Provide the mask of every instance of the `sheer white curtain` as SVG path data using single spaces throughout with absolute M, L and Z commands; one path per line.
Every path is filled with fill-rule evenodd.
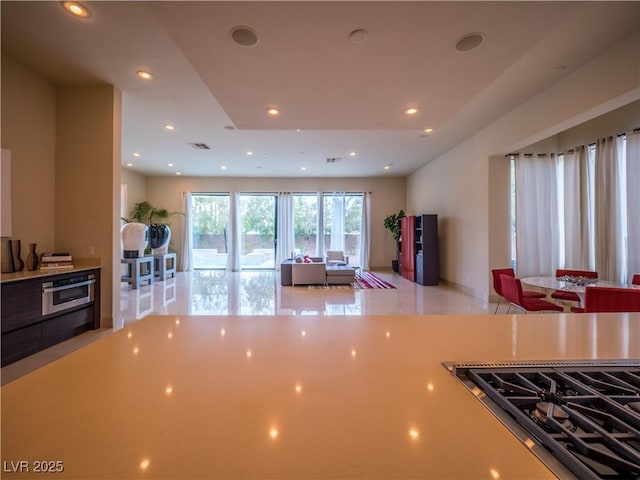
M 516 251 L 517 273 L 519 277 L 534 276 L 546 276 L 554 274 L 558 264 L 558 250 L 559 238 L 558 227 L 557 172 L 555 155 L 543 155 L 519 155 L 515 161 L 516 191 Z
M 277 211 L 277 240 L 276 263 L 276 270 L 280 270 L 280 265 L 282 261 L 290 257 L 295 248 L 294 233 L 293 200 L 293 195 L 289 192 L 279 192 L 277 200 L 278 204 Z
M 335 193 L 331 195 L 332 199 L 331 226 L 330 249 L 331 250 L 345 251 L 345 223 L 346 219 L 345 208 L 345 195 L 342 191 L 341 193 Z
M 371 194 L 368 192 L 364 192 L 362 199 L 362 212 L 360 233 L 359 240 L 359 249 L 360 255 L 359 264 L 362 270 L 369 270 L 370 244 L 370 231 L 371 221 L 370 217 L 371 207 Z
M 601 279 L 621 282 L 626 280 L 625 250 L 626 222 L 624 218 L 624 211 L 622 206 L 624 193 L 621 188 L 620 181 L 622 174 L 623 162 L 622 141 L 614 137 L 609 137 L 598 140 L 596 144 L 595 169 L 595 267 Z
M 593 192 L 592 183 L 593 173 L 588 158 L 587 146 L 582 145 L 563 155 L 562 165 L 563 191 L 564 202 L 560 206 L 563 210 L 564 252 L 564 268 L 584 270 L 593 270 L 595 258 L 591 239 L 593 234 Z
M 182 271 L 191 271 L 192 269 L 192 221 L 191 200 L 192 196 L 191 192 L 181 192 L 182 211 L 186 214 L 183 219 L 182 240 L 182 249 L 180 253 L 179 268 Z
M 324 227 L 324 196 L 322 192 L 317 192 L 317 209 L 318 213 L 317 218 L 317 225 L 316 248 L 316 256 L 325 257 Z
M 240 230 L 240 196 L 238 192 L 233 192 L 230 196 L 230 205 L 229 230 L 230 234 L 227 240 L 227 271 L 235 272 L 240 271 L 240 257 L 241 253 Z
M 628 280 L 629 282 L 634 274 L 640 274 L 640 131 L 637 130 L 626 135 L 626 173 L 627 207 L 627 244 Z

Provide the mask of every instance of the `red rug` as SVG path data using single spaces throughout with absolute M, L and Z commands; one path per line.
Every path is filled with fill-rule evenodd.
M 396 289 L 396 287 L 390 283 L 383 280 L 374 274 L 366 271 L 362 271 L 359 275 L 356 276 L 353 285 L 353 289 Z

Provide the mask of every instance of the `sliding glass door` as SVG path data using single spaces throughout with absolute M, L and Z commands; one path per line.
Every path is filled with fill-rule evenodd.
M 231 241 L 229 229 L 230 211 L 230 195 L 226 193 L 199 194 L 195 193 L 192 196 L 191 208 L 192 214 L 192 255 L 193 269 L 226 269 L 229 243 Z
M 362 218 L 363 198 L 362 194 L 335 193 L 323 195 L 323 215 L 324 251 L 331 250 L 341 250 L 349 257 L 349 264 L 359 267 L 360 261 L 361 230 Z
M 240 269 L 275 269 L 276 228 L 276 194 L 240 194 L 239 199 L 240 229 Z

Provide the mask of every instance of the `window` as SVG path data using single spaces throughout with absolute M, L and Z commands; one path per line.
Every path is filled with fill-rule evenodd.
M 225 269 L 227 264 L 227 258 L 229 242 L 230 197 L 229 193 L 212 193 L 210 194 L 193 194 L 191 203 L 192 219 L 192 250 L 193 268 L 198 269 Z

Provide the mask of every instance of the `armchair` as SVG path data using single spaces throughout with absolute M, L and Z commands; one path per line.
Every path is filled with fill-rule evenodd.
M 333 265 L 347 265 L 349 262 L 349 257 L 344 255 L 344 251 L 336 251 L 328 250 L 326 253 L 326 264 L 330 266 Z

